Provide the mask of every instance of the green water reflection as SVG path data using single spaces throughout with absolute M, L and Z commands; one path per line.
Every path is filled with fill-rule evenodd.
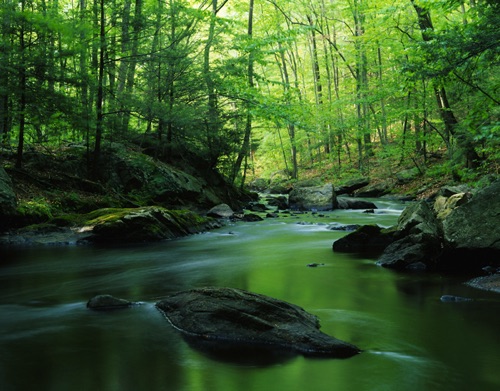
M 334 212 L 324 217 L 310 215 L 251 224 L 239 224 L 208 233 L 154 245 L 114 248 L 70 247 L 3 251 L 0 269 L 0 390 L 174 390 L 178 391 L 383 390 L 500 390 L 500 301 L 498 296 L 463 286 L 464 277 L 397 274 L 374 265 L 374 260 L 331 252 L 332 241 L 346 234 L 326 229 L 329 222 L 362 223 L 380 219 L 382 225 L 391 225 L 397 218 L 397 212 L 378 215 Z M 250 290 L 297 304 L 320 317 L 323 331 L 359 346 L 365 350 L 361 355 L 345 360 L 291 358 L 271 364 L 265 360 L 243 364 L 215 359 L 191 347 L 173 330 L 154 306 L 154 302 L 175 291 L 205 285 L 228 286 Z M 108 293 L 145 303 L 127 310 L 99 314 L 85 309 L 86 300 L 98 293 Z M 456 294 L 477 299 L 466 303 L 441 303 L 438 298 L 444 294 Z M 325 264 L 316 268 L 305 267 L 312 262 Z

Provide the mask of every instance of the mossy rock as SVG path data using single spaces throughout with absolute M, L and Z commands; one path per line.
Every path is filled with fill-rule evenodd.
M 126 243 L 135 242 L 143 242 L 156 241 L 184 236 L 202 231 L 211 227 L 214 223 L 213 219 L 201 216 L 193 212 L 185 210 L 170 210 L 156 206 L 149 207 L 116 209 L 112 208 L 103 209 L 91 213 L 87 215 L 86 225 L 92 227 L 92 241 L 104 243 L 111 243 L 122 242 Z

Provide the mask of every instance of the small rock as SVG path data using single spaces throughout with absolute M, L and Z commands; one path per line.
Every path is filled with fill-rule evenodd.
M 451 295 L 443 295 L 442 297 L 441 295 L 440 301 L 445 302 L 466 302 L 473 301 L 473 299 L 469 298 Z
M 220 218 L 228 218 L 233 216 L 234 212 L 229 205 L 225 204 L 219 204 L 210 209 L 207 213 L 207 216 L 211 217 Z
M 129 307 L 133 305 L 133 303 L 127 300 L 113 297 L 113 296 L 106 294 L 104 295 L 98 295 L 90 299 L 87 303 L 87 308 L 97 310 L 109 310 L 114 309 L 125 308 Z

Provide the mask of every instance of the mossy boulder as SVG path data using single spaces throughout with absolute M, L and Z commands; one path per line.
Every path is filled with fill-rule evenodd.
M 217 225 L 213 219 L 207 217 L 203 217 L 193 212 L 185 210 L 169 210 L 162 207 L 153 206 L 151 207 L 116 209 L 106 209 L 93 212 L 87 216 L 86 226 L 92 230 L 92 235 L 89 240 L 102 243 L 118 243 L 145 242 L 156 241 L 184 236 L 202 231 Z

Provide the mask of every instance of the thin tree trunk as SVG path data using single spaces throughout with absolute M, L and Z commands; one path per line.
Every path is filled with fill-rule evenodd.
M 205 82 L 207 90 L 207 107 L 206 130 L 207 132 L 206 139 L 209 150 L 210 158 L 210 165 L 216 165 L 218 154 L 216 150 L 216 136 L 219 130 L 218 99 L 215 88 L 215 85 L 212 76 L 210 66 L 210 58 L 211 50 L 215 34 L 215 26 L 218 9 L 218 0 L 212 0 L 211 8 L 211 12 L 207 42 L 204 48 L 204 60 L 203 69 Z
M 285 101 L 287 106 L 290 106 L 291 102 L 290 80 L 287 63 L 285 57 L 284 49 L 282 47 L 280 43 L 278 43 L 279 47 L 278 48 L 279 56 L 278 65 L 281 71 Z M 288 123 L 287 126 L 288 132 L 291 148 L 291 160 L 292 166 L 291 177 L 294 179 L 298 179 L 298 174 L 297 151 L 295 133 L 295 125 L 292 123 Z M 288 172 L 288 166 L 286 154 L 283 150 L 283 155 L 286 167 Z M 278 131 L 282 147 L 283 148 L 283 143 L 281 139 L 281 135 L 279 130 L 279 126 L 277 126 Z
M 10 131 L 11 115 L 9 108 L 10 95 L 9 92 L 9 74 L 6 70 L 10 68 L 10 61 L 11 63 L 10 53 L 5 52 L 1 52 L 0 62 L 2 70 L 0 72 L 0 144 L 8 145 Z M 10 15 L 10 9 L 1 20 L 1 36 L 3 41 L 7 43 L 12 39 L 12 35 L 10 33 L 11 24 Z
M 21 26 L 19 34 L 20 55 L 19 78 L 20 97 L 19 106 L 19 136 L 17 149 L 16 166 L 18 169 L 22 168 L 24 144 L 26 100 L 26 83 L 25 52 L 26 49 L 25 44 L 25 30 L 24 21 L 21 21 Z M 25 0 L 21 1 L 21 12 L 25 12 Z
M 105 26 L 105 5 L 104 7 L 105 0 L 100 0 L 99 16 L 100 24 L 99 40 L 100 44 L 99 57 L 98 83 L 97 90 L 96 113 L 96 131 L 94 151 L 94 162 L 93 173 L 94 177 L 97 177 L 101 156 L 101 146 L 103 130 L 103 115 L 104 93 L 104 67 L 106 47 Z
M 316 104 L 318 113 L 321 113 L 323 104 L 323 87 L 322 83 L 320 67 L 319 63 L 317 42 L 316 35 L 316 31 L 314 28 L 314 22 L 312 18 L 308 15 L 307 17 L 309 25 L 311 26 L 311 57 L 313 70 L 313 74 L 315 99 Z M 326 132 L 324 128 L 324 121 L 320 119 L 318 124 L 320 128 L 320 134 L 323 139 L 321 142 L 324 146 L 326 155 L 330 152 L 330 148 L 327 139 Z M 321 151 L 319 151 L 319 155 L 321 155 Z M 321 157 L 318 158 L 321 160 Z
M 138 54 L 139 50 L 139 35 L 142 28 L 142 8 L 143 0 L 136 0 L 135 5 L 134 18 L 132 24 L 132 37 L 131 60 L 128 70 L 127 74 L 125 99 L 127 99 L 132 95 L 133 89 L 135 82 L 135 73 L 137 61 L 136 58 Z M 130 117 L 130 110 L 126 110 L 123 116 L 123 120 L 121 126 L 124 132 L 128 132 Z
M 247 156 L 250 148 L 250 139 L 252 128 L 252 114 L 250 108 L 250 102 L 247 107 L 246 120 L 243 141 L 234 166 L 232 182 L 234 183 L 243 163 L 243 159 Z M 247 79 L 248 87 L 252 89 L 254 86 L 254 56 L 252 50 L 254 49 L 250 49 L 248 60 L 247 75 Z M 253 18 L 254 0 L 250 0 L 249 5 L 247 36 L 251 39 L 253 35 Z M 243 179 L 240 186 L 243 188 L 246 169 L 246 166 L 243 173 Z

